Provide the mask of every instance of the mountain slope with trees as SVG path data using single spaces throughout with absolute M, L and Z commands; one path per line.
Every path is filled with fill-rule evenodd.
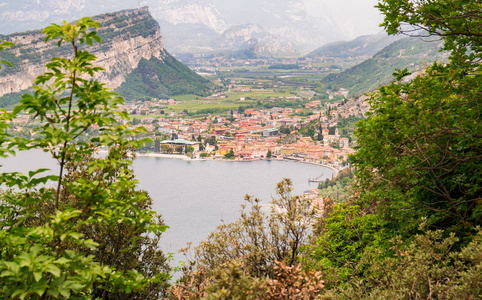
M 421 70 L 433 61 L 446 60 L 449 54 L 439 52 L 442 42 L 437 38 L 416 38 L 407 37 L 396 41 L 379 51 L 371 58 L 357 65 L 339 73 L 334 73 L 327 76 L 322 81 L 335 90 L 339 88 L 345 88 L 350 90 L 350 96 L 363 94 L 377 89 L 382 85 L 390 83 L 393 79 L 392 73 L 396 69 L 402 69 L 406 68 L 412 72 Z
M 168 98 L 173 95 L 186 94 L 193 94 L 201 96 L 208 96 L 214 88 L 214 84 L 198 75 L 186 66 L 181 63 L 168 53 L 166 53 L 161 60 L 155 57 L 148 59 L 141 59 L 138 66 L 127 76 L 125 81 L 120 87 L 115 90 L 121 96 L 127 99 L 146 100 L 153 98 Z

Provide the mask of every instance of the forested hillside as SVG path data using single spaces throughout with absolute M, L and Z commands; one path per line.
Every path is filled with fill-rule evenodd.
M 198 75 L 174 58 L 170 54 L 166 53 L 161 60 L 155 57 L 148 59 L 141 59 L 138 66 L 127 76 L 125 81 L 116 91 L 121 96 L 127 99 L 133 99 L 140 100 L 144 99 L 149 100 L 152 98 L 168 98 L 173 95 L 186 94 L 195 94 L 201 96 L 206 96 L 210 94 L 214 88 L 214 84 Z
M 323 82 L 329 85 L 334 89 L 341 88 L 345 88 L 350 90 L 350 95 L 360 95 L 377 89 L 382 85 L 390 83 L 393 79 L 392 73 L 397 69 L 402 69 L 406 68 L 412 72 L 421 70 L 433 62 L 447 59 L 449 53 L 443 53 L 439 52 L 442 43 L 439 38 L 432 37 L 428 38 L 405 37 L 392 43 L 378 52 L 371 58 L 349 69 L 345 70 L 340 73 L 333 73 L 324 78 Z

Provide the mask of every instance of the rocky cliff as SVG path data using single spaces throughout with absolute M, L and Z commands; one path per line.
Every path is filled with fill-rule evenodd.
M 153 56 L 160 59 L 165 55 L 159 26 L 149 13 L 148 8 L 133 9 L 110 14 L 99 15 L 93 19 L 101 23 L 102 27 L 98 32 L 104 42 L 89 47 L 89 51 L 96 55 L 98 64 L 107 70 L 98 75 L 97 79 L 106 83 L 108 87 L 113 89 L 119 87 L 124 81 L 127 75 L 135 69 L 142 58 L 149 59 Z M 16 46 L 4 54 L 5 59 L 11 61 L 16 66 L 12 69 L 4 68 L 0 74 L 0 96 L 29 88 L 37 76 L 45 71 L 44 65 L 54 56 L 71 55 L 71 50 L 67 47 L 57 48 L 56 43 L 44 43 L 44 36 L 40 30 L 0 37 L 1 39 L 13 42 Z
M 136 69 L 142 59 L 149 60 L 154 58 L 160 64 L 166 61 L 171 62 L 175 59 L 164 50 L 159 24 L 152 17 L 147 8 L 141 8 L 132 10 L 128 10 L 96 16 L 92 18 L 101 24 L 98 34 L 103 39 L 101 44 L 95 44 L 91 47 L 87 46 L 89 51 L 98 57 L 97 64 L 106 70 L 98 74 L 96 79 L 105 83 L 110 89 L 115 89 L 121 86 L 132 71 Z M 14 68 L 5 67 L 0 70 L 0 96 L 25 90 L 31 86 L 37 76 L 45 71 L 44 65 L 54 56 L 72 56 L 72 50 L 67 46 L 58 47 L 54 42 L 44 43 L 44 36 L 40 30 L 22 33 L 18 33 L 6 36 L 0 36 L 0 39 L 14 42 L 15 46 L 11 49 L 1 53 L 3 59 L 14 63 Z M 190 79 L 207 84 L 201 77 L 191 76 Z

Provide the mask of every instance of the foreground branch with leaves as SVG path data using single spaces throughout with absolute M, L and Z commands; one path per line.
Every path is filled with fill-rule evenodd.
M 56 40 L 59 47 L 64 43 L 71 46 L 72 58 L 54 58 L 46 66 L 48 71 L 36 78 L 33 93 L 23 95 L 20 105 L 15 108 L 11 115 L 2 110 L 2 127 L 18 113 L 28 113 L 40 121 L 42 125 L 36 128 L 34 140 L 25 140 L 2 134 L 2 157 L 23 150 L 40 149 L 50 153 L 59 165 L 58 175 L 44 175 L 45 169 L 33 171 L 26 175 L 15 172 L 0 174 L 2 188 L 0 211 L 0 296 L 13 299 L 54 299 L 58 298 L 95 299 L 156 299 L 162 295 L 168 277 L 166 259 L 157 246 L 160 235 L 166 228 L 158 214 L 150 209 L 151 201 L 146 192 L 138 190 L 131 167 L 134 152 L 145 140 L 134 140 L 140 129 L 130 130 L 118 121 L 128 119 L 127 115 L 117 109 L 124 101 L 92 78 L 103 69 L 94 65 L 95 56 L 81 48 L 101 40 L 95 30 L 100 25 L 89 18 L 83 18 L 75 23 L 49 26 L 44 29 L 45 41 Z M 84 142 L 79 142 L 78 138 L 91 128 L 96 123 L 101 129 L 99 135 Z M 101 146 L 110 150 L 104 158 L 96 158 Z

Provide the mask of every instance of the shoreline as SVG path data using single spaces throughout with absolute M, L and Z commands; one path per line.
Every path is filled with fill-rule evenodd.
M 185 155 L 170 154 L 156 153 L 136 153 L 136 156 L 139 157 L 148 157 L 167 158 L 174 159 L 189 160 L 194 160 L 192 159 L 191 159 Z
M 286 160 L 289 161 L 297 161 L 297 162 L 309 164 L 316 165 L 331 169 L 334 173 L 333 176 L 336 177 L 340 171 L 336 168 L 332 166 L 327 165 L 315 162 L 310 161 L 294 160 Z
M 219 158 L 215 159 L 211 157 L 205 158 L 190 158 L 185 155 L 172 154 L 154 153 L 137 153 L 136 156 L 141 157 L 153 157 L 158 158 L 179 159 L 189 161 L 220 161 L 243 162 L 248 162 L 266 160 L 281 161 L 285 161 L 296 162 L 315 165 L 327 168 L 334 172 L 333 176 L 336 177 L 340 171 L 336 168 L 332 166 L 323 164 L 317 162 L 309 161 L 305 161 L 297 159 L 278 158 L 264 159 L 240 160 L 235 160 Z

